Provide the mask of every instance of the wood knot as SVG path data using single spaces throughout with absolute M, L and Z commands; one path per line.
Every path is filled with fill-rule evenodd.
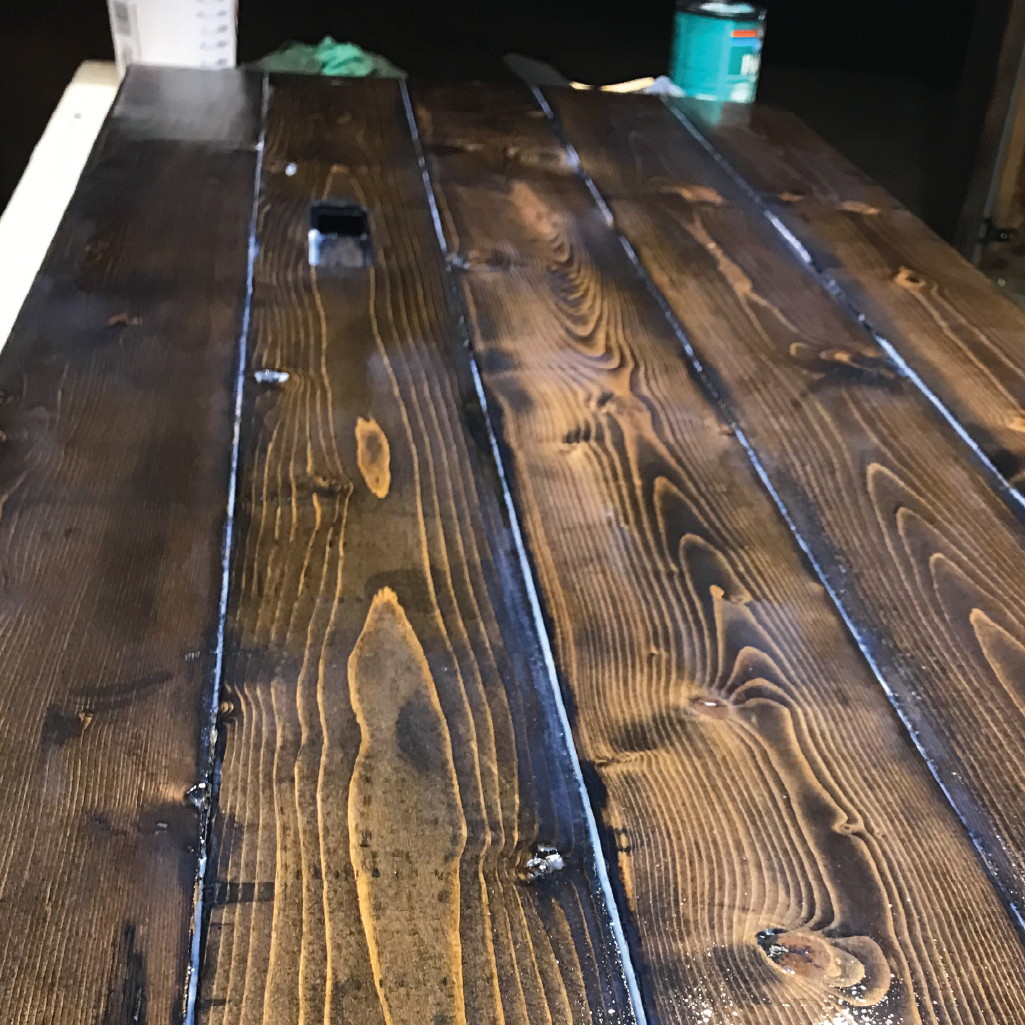
M 390 447 L 387 437 L 382 429 L 373 418 L 359 417 L 356 422 L 355 433 L 357 448 L 357 463 L 368 489 L 379 499 L 386 497 L 390 488 Z
M 806 983 L 816 983 L 835 991 L 841 1000 L 855 1006 L 869 1006 L 879 1003 L 889 989 L 892 974 L 885 956 L 877 941 L 865 936 L 831 938 L 810 930 L 771 928 L 763 930 L 756 935 L 756 942 L 767 960 L 783 974 L 796 977 Z
M 789 355 L 800 366 L 821 376 L 820 385 L 851 383 L 882 385 L 891 388 L 899 387 L 899 375 L 891 362 L 883 356 L 850 349 L 832 348 L 794 341 L 789 347 Z
M 107 322 L 108 326 L 117 326 L 130 327 L 141 325 L 141 320 L 138 316 L 130 314 L 126 312 L 120 312 L 110 317 Z
M 52 704 L 46 713 L 41 732 L 41 746 L 61 747 L 82 735 L 92 722 L 95 716 L 94 710 L 88 709 L 73 711 Z
M 483 143 L 471 140 L 457 139 L 452 139 L 446 142 L 440 142 L 428 143 L 425 149 L 434 156 L 442 157 L 467 153 L 473 153 L 481 151 L 485 148 Z
M 721 194 L 713 188 L 706 186 L 696 185 L 669 184 L 660 187 L 659 192 L 665 194 L 675 194 L 680 196 L 689 203 L 719 206 L 724 205 L 724 200 Z
M 881 212 L 879 208 L 870 204 L 861 201 L 853 200 L 847 200 L 840 203 L 840 209 L 848 212 L 852 212 L 868 216 L 876 216 Z
M 308 482 L 309 492 L 319 497 L 329 499 L 337 498 L 347 491 L 346 482 L 332 479 L 318 475 L 311 475 Z
M 925 279 L 915 272 L 908 268 L 903 267 L 898 270 L 893 279 L 896 284 L 912 291 L 920 291 L 926 284 Z

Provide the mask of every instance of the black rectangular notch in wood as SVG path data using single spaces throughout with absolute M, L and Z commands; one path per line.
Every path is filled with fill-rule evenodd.
M 310 206 L 309 261 L 312 266 L 329 269 L 350 269 L 368 267 L 373 263 L 369 212 L 361 205 L 356 203 L 321 201 Z

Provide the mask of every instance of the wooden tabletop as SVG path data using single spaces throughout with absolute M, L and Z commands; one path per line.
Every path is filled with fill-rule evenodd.
M 31 1025 L 948 1025 L 1021 1025 L 1025 1013 L 1025 315 L 899 204 L 784 111 L 520 86 L 439 86 L 132 68 L 0 362 L 0 1021 Z

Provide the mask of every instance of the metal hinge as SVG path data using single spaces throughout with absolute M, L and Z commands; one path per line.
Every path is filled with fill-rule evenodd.
M 989 245 L 993 243 L 1006 243 L 1014 240 L 1018 234 L 1017 230 L 1013 228 L 1001 227 L 995 224 L 991 218 L 987 218 L 983 223 L 983 229 L 980 241 L 982 245 Z

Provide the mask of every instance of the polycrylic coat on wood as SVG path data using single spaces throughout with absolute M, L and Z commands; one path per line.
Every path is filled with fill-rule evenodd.
M 749 113 L 732 109 L 722 116 L 701 101 L 670 101 L 759 196 L 782 225 L 798 239 L 824 280 L 837 290 L 854 315 L 864 318 L 961 426 L 1021 498 L 1025 480 L 1025 316 L 998 288 L 918 219 L 862 175 L 793 116 L 760 107 Z
M 1025 807 L 1016 767 L 1025 752 L 1025 710 L 1017 682 L 1025 671 L 1025 531 L 980 467 L 971 449 L 942 421 L 916 386 L 822 288 L 807 267 L 787 258 L 789 250 L 748 197 L 660 104 L 608 105 L 605 119 L 596 121 L 586 99 L 553 94 L 553 103 L 599 189 L 608 194 L 617 223 L 681 324 L 703 368 L 739 426 L 823 578 L 971 832 L 997 884 L 1012 907 L 1024 907 Z M 696 174 L 720 199 L 696 204 L 684 195 Z
M 1024 1009 L 1020 944 L 967 838 L 760 483 L 732 432 L 691 378 L 677 337 L 531 98 L 520 89 L 413 89 L 414 106 L 470 321 L 474 349 L 501 434 L 527 539 L 552 625 L 559 668 L 575 711 L 575 738 L 590 766 L 634 939 L 633 951 L 650 1015 L 659 1022 L 834 1023 L 1014 1022 Z M 602 98 L 587 97 L 588 123 L 601 127 Z M 697 341 L 715 342 L 710 320 Z M 702 279 L 698 263 L 680 271 Z
M 630 1021 L 621 968 L 591 854 L 586 818 L 517 566 L 486 431 L 471 379 L 400 89 L 393 81 L 336 85 L 279 78 L 270 103 L 254 293 L 254 320 L 243 423 L 238 543 L 234 558 L 224 702 L 226 741 L 217 832 L 220 842 L 200 1009 L 203 1022 L 356 1021 L 368 1023 L 574 1023 Z M 373 261 L 370 267 L 309 267 L 307 233 L 312 201 L 360 204 L 369 214 Z
M 0 752 L 0 1020 L 23 1023 L 176 1023 L 183 1016 L 202 820 L 185 795 L 208 771 L 209 706 L 217 640 L 224 520 L 227 511 L 237 348 L 243 321 L 249 231 L 261 114 L 260 76 L 135 69 L 128 76 L 0 362 Z

